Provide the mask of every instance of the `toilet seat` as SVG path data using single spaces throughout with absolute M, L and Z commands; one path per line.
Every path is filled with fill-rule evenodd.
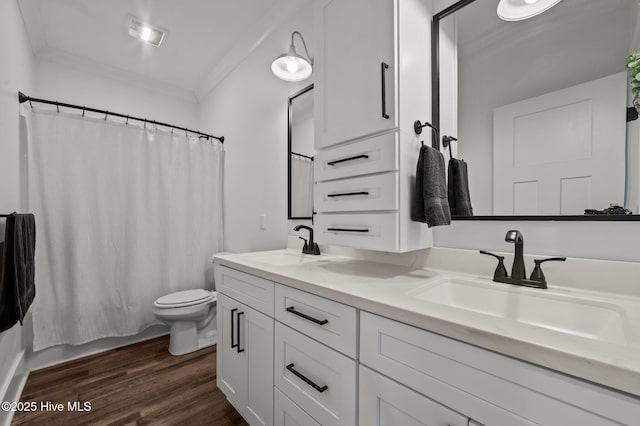
M 217 300 L 217 293 L 208 291 L 201 289 L 197 289 L 193 290 L 186 290 L 173 293 L 160 297 L 154 303 L 155 308 L 165 308 L 167 309 L 185 307 L 206 304 L 211 302 Z

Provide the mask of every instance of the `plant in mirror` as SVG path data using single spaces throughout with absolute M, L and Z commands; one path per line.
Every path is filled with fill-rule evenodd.
M 469 188 L 475 216 L 453 219 L 521 220 L 640 220 L 638 213 L 640 206 L 640 121 L 627 122 L 626 111 L 632 97 L 627 55 L 640 46 L 639 9 L 637 3 L 626 0 L 563 0 L 544 12 L 527 20 L 508 22 L 498 18 L 495 2 L 463 0 L 435 15 L 433 23 L 433 123 L 442 134 L 457 137 L 447 149 L 442 149 L 444 155 L 463 158 L 468 165 Z
M 313 83 L 288 98 L 288 218 L 296 220 L 311 220 L 313 213 L 313 186 L 314 182 L 313 167 L 313 158 L 315 154 L 314 144 Z

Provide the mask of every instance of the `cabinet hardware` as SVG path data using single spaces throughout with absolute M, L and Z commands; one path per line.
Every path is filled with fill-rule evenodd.
M 369 156 L 365 154 L 361 154 L 353 157 L 343 158 L 345 159 L 336 160 L 329 162 L 327 162 L 327 165 L 333 166 L 333 165 L 345 162 L 351 161 L 363 158 L 368 160 Z
M 355 229 L 337 228 L 327 228 L 327 231 L 347 232 L 351 232 L 368 233 L 369 231 L 369 229 Z
M 237 352 L 238 354 L 244 352 L 244 348 L 241 349 L 240 346 L 240 316 L 245 314 L 243 313 L 245 312 L 238 312 L 237 317 Z
M 239 309 L 235 308 L 230 311 L 231 321 L 231 348 L 235 348 L 239 346 L 239 341 L 238 343 L 234 343 L 234 339 L 236 335 L 234 324 L 234 313 Z
M 320 386 L 318 385 L 309 379 L 299 372 L 294 369 L 294 363 L 292 363 L 288 365 L 287 364 L 286 369 L 291 372 L 306 383 L 313 387 L 314 389 L 320 393 L 322 393 L 328 389 L 328 385 Z
M 363 191 L 359 192 L 341 193 L 327 194 L 327 197 L 331 197 L 329 198 L 336 197 L 348 196 L 365 195 L 369 195 L 369 192 Z
M 292 306 L 286 308 L 286 311 L 303 318 L 307 320 L 315 323 L 319 325 L 324 325 L 328 323 L 328 319 L 320 320 L 312 317 L 300 312 L 295 310 L 296 309 Z
M 382 105 L 382 117 L 386 119 L 390 118 L 386 111 L 386 81 L 385 70 L 389 68 L 389 65 L 382 61 L 381 66 L 381 73 Z

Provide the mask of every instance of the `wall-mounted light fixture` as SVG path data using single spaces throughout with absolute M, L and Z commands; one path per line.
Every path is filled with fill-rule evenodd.
M 562 0 L 500 0 L 497 9 L 498 16 L 503 20 L 508 21 L 516 21 L 528 19 L 538 15 L 544 12 L 559 3 Z
M 313 58 L 310 56 L 304 39 L 300 32 L 294 31 L 292 34 L 290 47 L 288 52 L 279 56 L 272 62 L 271 69 L 275 76 L 283 80 L 292 82 L 301 81 L 307 78 L 312 74 L 313 64 Z M 306 58 L 296 53 L 294 42 L 294 35 L 298 35 L 302 42 L 306 54 Z

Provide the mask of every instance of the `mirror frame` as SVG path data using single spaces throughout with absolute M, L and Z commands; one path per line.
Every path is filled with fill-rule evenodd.
M 432 67 L 432 124 L 438 129 L 440 125 L 440 89 L 439 66 L 439 28 L 440 20 L 450 15 L 476 1 L 477 0 L 460 0 L 434 15 L 432 19 L 432 35 L 431 39 Z M 640 221 L 640 211 L 632 215 L 556 215 L 552 216 L 546 215 L 524 215 L 502 216 L 452 216 L 451 220 L 478 221 L 585 221 Z M 438 147 L 441 147 L 441 141 L 438 141 Z
M 314 211 L 309 217 L 304 217 L 292 216 L 292 196 L 291 175 L 292 163 L 291 165 L 292 143 L 292 132 L 293 104 L 293 100 L 302 95 L 310 91 L 314 88 L 314 84 L 310 84 L 292 95 L 288 98 L 288 138 L 287 161 L 288 199 L 288 220 L 312 220 Z M 301 154 L 296 154 L 308 158 L 313 162 L 313 157 L 309 157 Z

